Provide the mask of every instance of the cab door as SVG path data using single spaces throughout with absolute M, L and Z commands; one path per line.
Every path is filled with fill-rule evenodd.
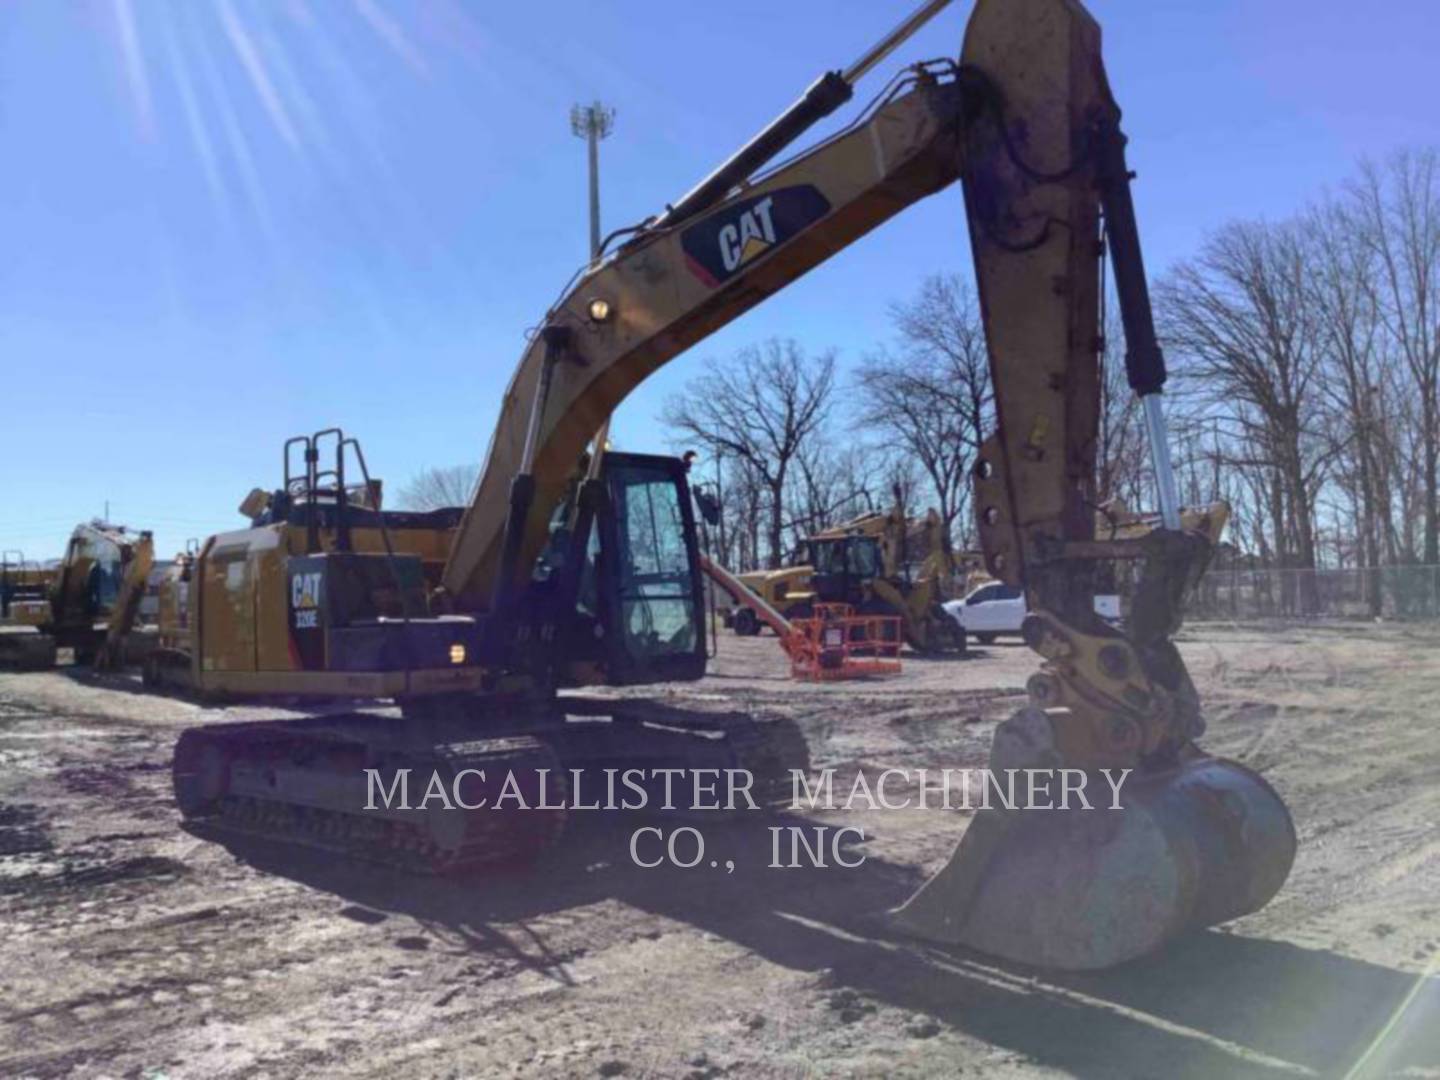
M 703 599 L 696 534 L 684 464 L 677 459 L 657 456 L 607 453 L 603 462 L 609 505 L 601 523 L 600 576 L 604 583 L 608 681 L 621 684 L 693 679 L 703 677 L 706 656 L 702 617 Z

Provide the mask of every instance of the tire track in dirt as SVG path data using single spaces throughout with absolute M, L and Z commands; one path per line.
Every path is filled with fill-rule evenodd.
M 454 884 L 407 882 L 253 846 L 220 847 L 180 831 L 165 773 L 175 731 L 198 719 L 239 717 L 49 675 L 0 691 L 0 755 L 22 752 L 33 767 L 0 770 L 0 964 L 0 1072 L 40 1075 L 434 1075 L 794 1076 L 816 1068 L 859 1075 L 1115 1075 L 1285 1075 L 1293 1064 L 1323 1075 L 1338 1061 L 1345 1019 L 1434 963 L 1440 868 L 1431 823 L 1440 818 L 1440 757 L 1428 708 L 1440 674 L 1427 659 L 1440 639 L 1386 630 L 1350 649 L 1341 634 L 1210 632 L 1184 644 L 1213 724 L 1205 745 L 1259 765 L 1289 799 L 1305 844 L 1292 881 L 1269 908 L 1133 973 L 1095 979 L 1079 994 L 1059 993 L 1031 976 L 983 974 L 989 967 L 868 940 L 860 916 L 894 903 L 955 840 L 962 818 L 938 812 L 879 822 L 867 869 L 852 877 L 739 875 L 732 881 L 639 871 L 628 863 L 625 828 L 583 824 L 552 858 L 527 871 Z M 670 701 L 791 715 L 807 733 L 819 767 L 980 763 L 996 723 L 1020 702 L 1033 659 L 1019 649 L 995 648 L 976 661 L 909 663 L 901 680 L 817 688 L 786 683 L 773 640 L 723 650 L 719 670 L 776 675 L 774 683 L 729 675 L 673 690 Z M 1309 988 L 1315 1017 L 1267 1012 L 1267 982 L 1283 958 L 1282 991 Z M 714 843 L 743 847 L 749 834 L 713 830 Z

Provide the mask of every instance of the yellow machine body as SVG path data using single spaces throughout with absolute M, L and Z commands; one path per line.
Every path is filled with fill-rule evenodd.
M 750 591 L 788 619 L 806 617 L 815 601 L 815 594 L 812 587 L 813 567 L 803 564 L 772 570 L 749 571 L 735 576 Z M 742 636 L 750 636 L 758 633 L 763 623 L 752 608 L 742 603 L 738 603 L 724 614 L 726 623 Z
M 433 655 L 417 656 L 411 669 L 339 670 L 324 653 L 308 658 L 296 642 L 297 623 L 320 605 L 318 570 L 307 527 L 281 522 L 211 536 L 194 556 L 182 557 L 159 585 L 161 649 L 149 674 L 159 681 L 174 681 L 208 693 L 244 695 L 302 695 L 369 698 L 401 697 L 407 694 L 473 691 L 480 688 L 481 675 L 465 642 L 447 640 Z M 426 596 L 439 577 L 454 528 L 453 519 L 432 524 L 391 525 L 389 551 L 380 528 L 354 527 L 349 532 L 350 551 L 378 563 L 372 607 L 377 616 L 400 620 L 404 609 L 384 565 L 391 555 L 418 560 L 421 575 L 410 597 L 416 614 L 428 616 Z M 336 553 L 336 531 L 319 529 L 320 554 Z
M 64 556 L 57 567 L 43 567 L 0 560 L 0 665 L 42 669 L 54 665 L 60 648 L 71 649 L 75 664 L 88 664 L 101 658 L 102 653 L 119 651 L 134 623 L 153 557 L 151 533 L 93 520 L 76 526 L 67 542 Z

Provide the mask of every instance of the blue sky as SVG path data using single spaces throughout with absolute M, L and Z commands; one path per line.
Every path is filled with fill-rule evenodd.
M 250 486 L 275 486 L 283 438 L 338 423 L 362 439 L 373 470 L 395 487 L 424 466 L 479 460 L 526 328 L 534 324 L 585 255 L 584 151 L 567 126 L 570 104 L 598 97 L 619 109 L 615 135 L 601 148 L 605 229 L 640 219 L 676 197 L 794 98 L 822 70 L 845 65 L 911 8 L 913 0 L 670 0 L 535 0 L 5 0 L 0 12 L 0 546 L 57 556 L 71 525 L 110 506 L 113 519 L 154 529 L 163 556 L 193 537 L 242 524 L 234 509 Z M 1401 144 L 1440 144 L 1433 74 L 1440 49 L 1440 10 L 1434 0 L 1387 0 L 1367 5 L 1316 0 L 1092 0 L 1106 35 L 1107 69 L 1126 116 L 1143 238 L 1152 272 L 1193 251 L 1207 230 L 1232 217 L 1282 216 L 1348 175 L 1359 155 L 1381 156 Z M 969 252 L 955 189 L 918 206 L 658 373 L 623 405 L 614 432 L 628 449 L 664 449 L 655 418 L 663 401 L 713 357 L 776 333 L 855 359 L 887 334 L 886 308 L 934 271 L 965 270 Z M 969 5 L 960 0 L 859 88 L 862 102 L 904 61 L 956 53 Z

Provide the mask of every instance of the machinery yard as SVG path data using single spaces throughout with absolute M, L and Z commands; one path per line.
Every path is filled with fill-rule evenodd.
M 0 15 L 9 262 L 0 318 L 14 363 L 0 491 L 0 1079 L 1054 1077 L 1440 1079 L 1440 129 L 1417 76 L 1433 58 L 1434 12 L 1404 0 L 1376 19 L 1239 4 L 1125 5 L 1105 0 L 916 0 L 836 5 L 487 5 L 468 0 L 156 4 L 17 4 Z
M 1208 749 L 1261 771 L 1291 807 L 1300 840 L 1296 865 L 1279 897 L 1259 912 L 1107 973 L 1061 976 L 1003 965 L 978 954 L 911 943 L 878 933 L 872 915 L 902 901 L 947 858 L 970 815 L 940 809 L 812 813 L 812 822 L 863 827 L 862 867 L 770 870 L 766 813 L 700 825 L 710 856 L 736 869 L 639 869 L 627 854 L 636 814 L 577 814 L 561 845 L 534 867 L 439 882 L 257 842 L 210 843 L 183 830 L 171 793 L 170 763 L 177 732 L 192 725 L 276 714 L 252 707 L 212 708 L 144 691 L 137 678 L 69 669 L 0 676 L 0 1074 L 14 1076 L 558 1075 L 562 1076 L 1047 1075 L 1140 1076 L 1440 1076 L 1440 759 L 1431 704 L 1440 690 L 1440 630 L 1427 624 L 1332 624 L 1306 628 L 1201 624 L 1179 639 L 1209 715 Z M 726 635 L 704 680 L 650 690 L 680 703 L 792 716 L 809 740 L 813 768 L 835 768 L 837 791 L 856 770 L 981 765 L 996 724 L 1021 704 L 1033 657 L 1018 643 L 975 648 L 968 659 L 907 659 L 896 679 L 816 685 L 792 682 L 773 639 Z

